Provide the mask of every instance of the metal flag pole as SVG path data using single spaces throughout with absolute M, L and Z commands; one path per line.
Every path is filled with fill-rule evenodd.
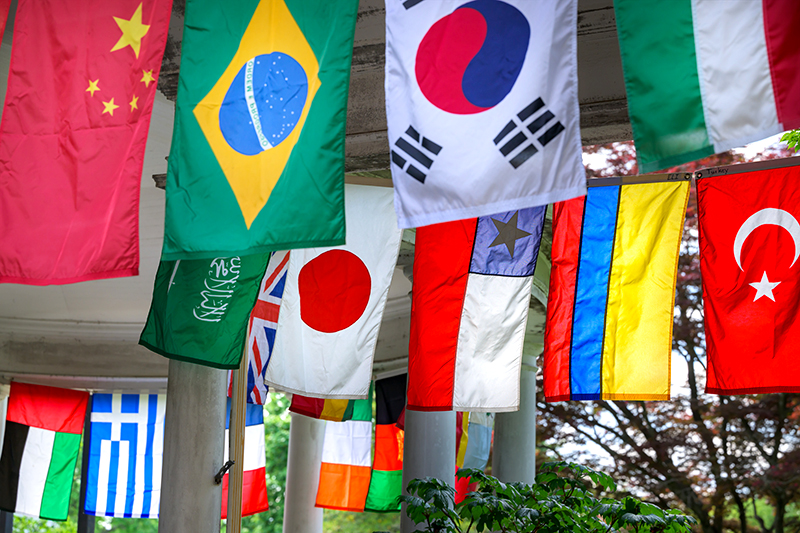
M 87 406 L 84 423 L 82 456 L 81 459 L 81 471 L 79 501 L 77 531 L 77 533 L 90 533 L 95 531 L 95 515 L 88 515 L 84 512 L 85 506 L 88 476 L 88 466 L 90 454 L 91 428 L 91 415 L 93 396 L 90 396 Z
M 231 411 L 229 425 L 229 460 L 234 461 L 229 473 L 226 533 L 241 533 L 243 472 L 244 440 L 246 400 L 246 390 L 248 363 L 248 346 L 250 334 L 250 326 L 248 317 L 247 334 L 245 338 L 243 354 L 238 370 L 233 371 L 233 394 L 231 400 Z

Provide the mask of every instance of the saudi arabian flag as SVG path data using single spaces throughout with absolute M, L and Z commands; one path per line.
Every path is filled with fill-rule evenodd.
M 174 130 L 168 167 L 165 235 L 162 260 L 195 259 L 344 244 L 345 235 L 344 208 L 344 143 L 349 77 L 358 0 L 239 0 L 231 3 L 217 0 L 187 0 Z
M 0 510 L 44 519 L 62 521 L 67 519 L 72 486 L 89 396 L 87 392 L 12 382 L 9 398 L 2 452 L 0 456 Z
M 678 0 L 659 2 L 636 0 L 614 0 L 614 7 L 627 92 L 628 106 L 641 173 L 656 171 L 721 152 L 800 126 L 800 47 L 797 40 L 800 4 L 797 0 Z
M 222 369 L 237 369 L 243 353 L 249 318 L 256 301 L 261 280 L 265 274 L 269 253 L 238 257 L 175 261 L 161 261 L 156 276 L 151 307 L 139 343 L 149 349 L 166 357 Z

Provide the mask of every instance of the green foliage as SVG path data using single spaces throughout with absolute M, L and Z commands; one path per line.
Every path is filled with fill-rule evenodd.
M 400 496 L 401 501 L 405 502 L 407 515 L 416 524 L 424 523 L 426 531 L 432 533 L 463 533 L 488 531 L 525 533 L 586 532 L 608 533 L 614 531 L 628 531 L 638 533 L 689 533 L 696 520 L 675 510 L 666 510 L 629 496 L 620 499 L 600 498 L 595 494 L 600 490 L 615 492 L 616 485 L 610 476 L 580 465 L 564 462 L 551 462 L 543 465 L 533 485 L 521 483 L 504 483 L 476 469 L 459 471 L 458 477 L 470 476 L 473 482 L 479 482 L 478 490 L 469 494 L 460 504 L 454 504 L 455 490 L 437 478 L 413 479 L 408 486 L 408 495 Z
M 324 510 L 323 531 L 326 533 L 371 533 L 375 532 L 400 533 L 400 513 L 377 513 L 369 512 L 359 513 L 343 511 L 328 510 Z
M 787 132 L 782 135 L 781 140 L 782 141 L 786 142 L 788 147 L 796 151 L 800 150 L 800 130 L 792 130 Z

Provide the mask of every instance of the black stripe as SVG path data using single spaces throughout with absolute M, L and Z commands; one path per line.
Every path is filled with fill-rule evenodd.
M 422 141 L 422 146 L 427 150 L 435 155 L 438 155 L 442 148 L 442 147 L 431 140 L 423 136 Z
M 544 126 L 544 125 L 555 117 L 553 113 L 548 110 L 537 118 L 530 124 L 527 127 L 531 133 L 534 133 Z
M 532 144 L 530 144 L 525 148 L 513 158 L 510 161 L 511 165 L 516 169 L 529 159 L 531 157 L 538 152 L 537 148 Z
M 518 113 L 518 116 L 523 122 L 544 106 L 544 101 L 540 98 L 538 98 L 530 104 L 528 106 Z
M 494 139 L 494 144 L 496 145 L 512 131 L 517 127 L 515 123 L 512 119 Z
M 543 146 L 547 145 L 550 141 L 563 131 L 566 129 L 560 122 L 558 122 L 550 128 L 542 135 L 538 139 Z
M 376 424 L 396 424 L 403 409 L 406 403 L 406 388 L 407 374 L 404 374 L 380 380 L 375 382 L 376 406 Z
M 14 512 L 16 508 L 19 479 L 22 457 L 29 430 L 29 426 L 7 420 L 4 438 L 2 454 L 0 458 L 0 509 L 10 512 Z
M 407 9 L 409 9 L 422 2 L 424 0 L 404 0 L 406 1 L 402 5 Z
M 420 140 L 420 134 L 412 127 L 414 126 L 409 126 L 407 130 L 406 129 L 406 134 L 413 138 L 415 141 L 419 142 Z
M 403 138 L 401 136 L 396 143 L 396 147 L 402 150 L 408 155 L 427 168 L 430 168 L 433 162 L 430 158 Z
M 426 182 L 425 181 L 426 175 L 412 165 L 410 165 L 406 171 L 408 174 L 422 183 Z
M 500 148 L 500 152 L 505 156 L 506 156 L 515 149 L 523 143 L 526 139 L 525 133 L 520 132 L 512 138 L 504 145 Z
M 396 152 L 393 149 L 391 152 L 391 156 L 392 162 L 393 162 L 401 168 L 403 168 L 406 162 L 406 160 Z

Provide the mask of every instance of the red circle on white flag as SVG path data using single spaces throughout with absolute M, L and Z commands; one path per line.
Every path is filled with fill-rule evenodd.
M 337 249 L 325 252 L 307 263 L 301 270 L 298 277 L 298 287 L 300 299 L 300 310 L 301 318 L 306 325 L 320 332 L 331 333 L 343 330 L 356 322 L 362 315 L 369 301 L 371 289 L 371 277 L 368 269 L 361 259 L 349 251 Z

